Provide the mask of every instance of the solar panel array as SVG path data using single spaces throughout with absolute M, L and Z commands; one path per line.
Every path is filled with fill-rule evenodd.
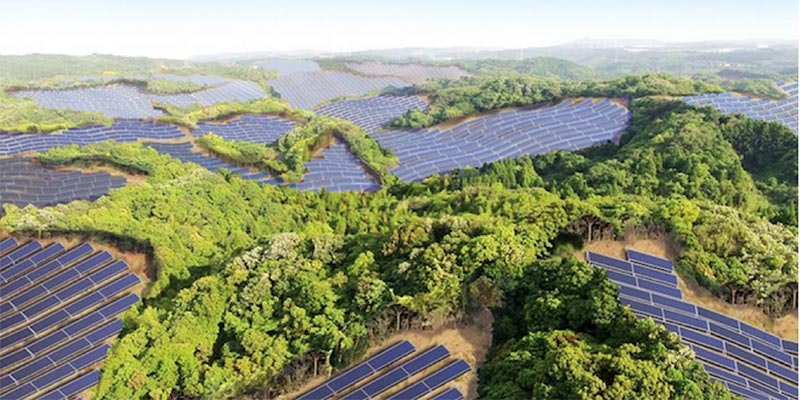
M 777 101 L 767 98 L 758 98 L 730 93 L 714 94 L 704 94 L 682 97 L 689 105 L 711 106 L 725 113 L 731 113 L 742 114 L 750 118 L 760 120 L 780 123 L 790 128 L 796 133 L 798 132 L 798 83 L 777 82 L 778 87 L 789 95 L 785 98 Z
M 416 352 L 414 347 L 408 340 L 397 343 L 297 398 L 297 400 L 324 400 L 334 397 L 344 400 L 362 400 L 384 398 L 383 394 L 396 389 L 405 382 L 411 382 L 406 387 L 390 395 L 390 399 L 414 400 L 427 395 L 472 369 L 465 361 L 460 359 L 451 362 L 442 367 L 440 364 L 450 356 L 450 352 L 442 345 L 435 346 L 423 352 Z M 437 396 L 443 399 L 460 399 L 454 396 L 458 391 L 447 390 Z M 425 371 L 434 371 L 415 381 L 419 373 Z
M 798 399 L 798 364 L 797 343 L 783 339 L 748 324 L 706 308 L 684 301 L 670 261 L 633 250 L 627 250 L 627 261 L 587 251 L 587 260 L 594 266 L 605 270 L 610 280 L 619 286 L 619 299 L 622 304 L 627 304 L 639 318 L 651 318 L 679 336 L 695 353 L 696 357 L 713 379 L 721 381 L 733 392 L 748 398 L 759 399 Z
M 261 62 L 256 65 L 266 70 L 275 70 L 280 75 L 286 75 L 301 72 L 312 72 L 320 70 L 320 66 L 315 61 L 307 60 L 270 59 Z
M 210 106 L 214 104 L 227 102 L 238 101 L 242 102 L 264 98 L 266 93 L 255 83 L 237 80 L 227 80 L 226 83 L 218 85 L 192 93 L 168 94 L 163 95 L 155 94 L 147 94 L 148 98 L 157 103 L 161 103 L 170 104 L 179 107 L 186 107 L 197 104 L 204 106 Z
M 267 144 L 275 141 L 294 127 L 295 123 L 292 121 L 273 116 L 246 114 L 235 120 L 224 123 L 198 123 L 198 127 L 193 132 L 194 137 L 201 137 L 208 132 L 212 132 L 228 140 L 245 141 L 262 144 Z
M 87 242 L 68 249 L 60 243 L 45 245 L 37 241 L 20 242 L 13 238 L 0 239 L 0 399 L 69 399 L 99 382 L 98 364 L 105 358 L 109 348 L 109 340 L 122 330 L 122 324 L 118 316 L 138 301 L 138 296 L 130 292 L 140 283 L 139 278 L 130 272 L 127 264 L 104 251 L 97 251 Z
M 469 72 L 454 66 L 445 67 L 415 64 L 387 64 L 375 62 L 356 63 L 350 62 L 345 65 L 351 69 L 361 74 L 375 76 L 396 76 L 411 84 L 420 84 L 430 79 L 457 79 L 467 76 L 472 76 Z
M 566 100 L 554 106 L 540 106 L 523 110 L 504 111 L 476 118 L 442 130 L 438 129 L 385 131 L 372 135 L 382 147 L 390 149 L 399 157 L 400 165 L 390 171 L 406 182 L 421 180 L 429 175 L 447 173 L 453 170 L 469 166 L 478 167 L 484 164 L 507 158 L 530 154 L 542 154 L 556 150 L 576 150 L 618 139 L 622 131 L 626 128 L 630 118 L 630 112 L 622 106 L 609 100 L 586 99 L 578 102 Z
M 63 109 L 103 113 L 108 117 L 133 119 L 157 117 L 162 116 L 163 112 L 153 108 L 153 102 L 185 107 L 196 104 L 207 106 L 222 102 L 239 101 L 246 101 L 263 98 L 266 94 L 256 83 L 252 82 L 200 75 L 182 76 L 165 74 L 152 76 L 156 78 L 177 81 L 189 81 L 210 87 L 191 93 L 165 94 L 148 93 L 133 85 L 115 84 L 98 87 L 58 90 L 29 90 L 16 92 L 12 95 L 20 98 L 31 97 L 39 106 L 54 109 Z M 132 79 L 148 79 L 144 75 Z
M 30 97 L 41 107 L 62 110 L 71 110 L 104 113 L 107 117 L 118 118 L 143 118 L 158 117 L 164 114 L 159 110 L 154 109 L 147 95 L 134 86 L 126 85 L 110 85 L 97 87 L 62 90 L 29 90 L 16 92 L 12 95 L 19 98 Z
M 345 96 L 363 95 L 370 92 L 390 87 L 401 88 L 409 85 L 396 77 L 387 77 L 367 78 L 341 72 L 329 71 L 315 71 L 313 72 L 299 72 L 282 76 L 274 80 L 269 81 L 269 85 L 285 100 L 294 108 L 311 109 L 325 101 Z
M 84 173 L 77 171 L 67 171 L 63 172 L 34 163 L 29 158 L 0 159 L 0 207 L 5 203 L 10 203 L 22 207 L 31 204 L 38 207 L 48 206 L 80 199 L 92 201 L 108 193 L 110 189 L 124 186 L 126 182 L 125 178 L 114 177 L 107 173 Z
M 308 172 L 303 176 L 303 182 L 291 185 L 300 190 L 318 191 L 324 187 L 326 191 L 332 192 L 337 191 L 374 191 L 380 189 L 380 185 L 364 170 L 364 164 L 350 152 L 344 143 L 337 143 L 323 150 L 321 158 L 313 158 L 303 165 Z
M 428 110 L 428 103 L 416 96 L 395 96 L 386 95 L 359 99 L 344 100 L 325 105 L 316 110 L 317 114 L 346 119 L 361 127 L 366 133 L 374 133 L 386 127 L 389 123 L 412 109 L 424 111 Z
M 262 184 L 277 184 L 278 180 L 272 178 L 268 172 L 254 171 L 247 167 L 241 167 L 237 165 L 226 162 L 218 158 L 205 155 L 201 153 L 192 151 L 192 144 L 187 142 L 185 143 L 170 144 L 162 143 L 146 143 L 146 145 L 153 148 L 160 153 L 167 154 L 184 162 L 192 162 L 201 166 L 213 172 L 223 168 L 227 169 L 233 173 L 240 175 L 243 179 L 252 180 Z
M 447 389 L 434 397 L 430 400 L 462 400 L 464 397 L 462 393 L 457 389 L 451 388 Z
M 109 127 L 103 126 L 92 126 L 70 129 L 60 133 L 44 134 L 28 134 L 0 132 L 0 156 L 6 156 L 29 152 L 45 152 L 51 148 L 73 144 L 83 145 L 110 140 L 114 140 L 118 142 L 132 142 L 140 139 L 175 139 L 184 137 L 183 133 L 177 126 L 149 121 L 121 120 Z

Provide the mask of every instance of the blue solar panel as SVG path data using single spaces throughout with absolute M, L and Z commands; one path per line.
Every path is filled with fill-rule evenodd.
M 27 257 L 34 253 L 34 252 L 39 251 L 42 247 L 40 243 L 33 241 L 31 241 L 23 245 L 10 252 L 1 258 L 0 259 L 0 271 Z
M 626 253 L 629 260 L 639 263 L 651 266 L 665 270 L 671 272 L 673 271 L 673 267 L 672 262 L 666 259 L 658 257 L 631 249 L 626 249 Z
M 456 360 L 439 370 L 429 375 L 418 382 L 397 393 L 389 398 L 393 400 L 413 400 L 423 396 L 448 382 L 469 371 L 470 369 L 469 365 L 464 360 Z
M 587 252 L 587 259 L 592 263 L 598 264 L 610 267 L 632 274 L 633 272 L 633 268 L 631 264 L 627 261 L 611 257 L 596 253 L 591 252 Z
M 762 400 L 772 400 L 767 396 L 740 386 L 729 382 L 725 382 L 730 391 L 740 395 L 747 399 Z
M 710 364 L 703 364 L 704 367 L 708 373 L 712 375 L 720 378 L 726 381 L 733 382 L 740 385 L 745 386 L 748 384 L 746 379 L 736 374 L 717 367 Z
M 771 346 L 763 344 L 757 340 L 751 340 L 752 349 L 766 356 L 778 361 L 787 366 L 796 367 L 793 363 L 792 357 L 788 354 L 777 349 Z
M 694 346 L 690 346 L 695 353 L 698 358 L 722 367 L 724 367 L 730 370 L 736 370 L 736 365 L 734 361 L 727 357 L 719 353 L 714 351 L 708 350 L 702 347 L 692 345 Z
M 295 400 L 324 400 L 332 397 L 336 394 L 326 385 L 321 385 L 310 391 Z
M 77 394 L 89 388 L 98 384 L 100 379 L 100 370 L 93 370 L 65 384 L 56 390 L 46 394 L 41 397 L 43 399 L 68 398 Z
M 439 345 L 424 352 L 414 357 L 410 360 L 365 385 L 359 390 L 344 397 L 347 400 L 351 400 L 374 397 L 400 382 L 443 359 L 449 355 L 449 351 L 443 346 Z
M 10 237 L 0 241 L 0 255 L 1 255 L 16 247 L 18 243 L 14 238 Z
M 673 274 L 664 272 L 654 269 L 634 264 L 633 266 L 635 274 L 640 276 L 649 278 L 660 282 L 666 284 L 674 286 L 678 286 L 677 279 Z
M 738 359 L 746 361 L 762 369 L 766 369 L 766 362 L 763 358 L 758 356 L 750 351 L 749 349 L 738 346 L 729 342 L 725 342 L 725 349 L 727 354 Z
M 663 312 L 664 317 L 669 320 L 673 321 L 682 325 L 705 331 L 708 330 L 709 325 L 707 321 L 670 310 L 666 309 Z
M 678 299 L 682 299 L 682 295 L 681 290 L 676 288 L 665 285 L 642 279 L 637 278 L 637 282 L 639 287 L 655 293 L 661 294 L 666 296 L 670 296 Z
M 745 336 L 735 332 L 727 328 L 717 325 L 713 324 L 709 324 L 710 331 L 719 336 L 723 338 L 741 345 L 749 348 L 751 345 L 750 340 Z
M 739 330 L 740 328 L 739 321 L 719 313 L 699 306 L 697 311 L 699 315 L 708 319 L 730 327 L 734 329 Z
M 336 394 L 371 375 L 376 371 L 398 360 L 414 351 L 414 346 L 407 340 L 394 344 L 386 349 L 356 366 L 348 370 L 324 384 L 303 395 L 297 400 L 304 399 L 326 399 Z
M 718 352 L 724 352 L 723 342 L 719 339 L 697 332 L 692 329 L 688 329 L 680 326 L 679 331 L 681 338 L 703 345 Z
M 464 396 L 462 394 L 459 390 L 454 388 L 450 388 L 439 394 L 433 397 L 431 400 L 463 400 Z
M 410 376 L 424 369 L 449 355 L 449 351 L 443 346 L 439 345 L 410 360 L 402 365 L 402 367 Z
M 469 365 L 463 360 L 457 360 L 431 375 L 423 380 L 426 386 L 432 389 L 437 388 L 471 370 Z
M 651 301 L 651 297 L 649 292 L 632 287 L 623 285 L 619 287 L 619 295 L 644 301 L 649 303 Z
M 665 308 L 669 308 L 680 311 L 693 315 L 697 313 L 697 307 L 689 303 L 670 297 L 656 294 L 652 294 L 652 298 L 654 303 Z
M 777 379 L 773 378 L 762 372 L 744 363 L 736 361 L 738 371 L 743 375 L 747 377 L 768 385 L 771 388 L 778 389 L 778 383 Z
M 405 340 L 390 347 L 378 354 L 372 357 L 366 361 L 373 369 L 377 370 L 386 366 L 415 351 L 415 349 L 411 342 Z
M 764 98 L 756 98 L 748 96 L 735 96 L 731 93 L 713 94 L 705 94 L 683 97 L 684 101 L 691 105 L 702 106 L 711 106 L 724 113 L 731 113 L 742 114 L 750 118 L 760 120 L 780 123 L 790 128 L 796 133 L 798 132 L 798 93 L 795 84 L 777 83 L 782 90 L 789 95 L 785 99 L 775 100 Z
M 784 339 L 782 341 L 784 350 L 795 355 L 799 354 L 798 353 L 798 344 L 799 343 Z

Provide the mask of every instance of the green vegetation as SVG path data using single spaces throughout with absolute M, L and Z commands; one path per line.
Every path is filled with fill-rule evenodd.
M 291 108 L 288 103 L 280 99 L 269 97 L 263 99 L 253 100 L 246 102 L 237 102 L 219 103 L 206 107 L 198 105 L 182 108 L 167 104 L 157 105 L 169 114 L 159 118 L 160 121 L 172 123 L 188 127 L 196 127 L 196 122 L 223 119 L 245 113 L 258 114 L 275 114 L 284 117 L 301 121 L 309 119 L 314 114 L 308 111 Z
M 694 80 L 662 74 L 625 77 L 609 81 L 586 82 L 566 81 L 525 76 L 486 78 L 463 78 L 457 81 L 435 81 L 422 86 L 420 91 L 430 94 L 431 106 L 427 113 L 414 109 L 392 123 L 392 127 L 407 127 L 418 128 L 431 126 L 444 121 L 469 115 L 509 107 L 522 107 L 544 102 L 554 102 L 573 97 L 638 97 L 654 95 L 666 95 L 675 96 L 709 92 L 720 92 L 722 88 Z
M 18 99 L 4 93 L 0 95 L 0 131 L 30 133 L 53 132 L 81 126 L 95 124 L 110 125 L 113 121 L 102 114 L 67 110 L 57 110 L 38 107 L 32 99 Z
M 397 159 L 350 122 L 292 110 L 276 98 L 204 109 L 174 110 L 173 119 L 186 125 L 252 110 L 286 115 L 304 121 L 268 147 L 230 141 L 210 133 L 197 141 L 210 151 L 242 164 L 266 166 L 290 181 L 301 177 L 303 161 L 336 138 L 343 141 L 386 185 L 375 193 L 314 193 L 257 184 L 223 170 L 215 175 L 198 166 L 180 162 L 137 143 L 58 147 L 38 156 L 47 165 L 101 165 L 145 175 L 143 184 L 121 188 L 94 202 L 79 201 L 41 209 L 6 205 L 0 230 L 39 235 L 78 235 L 148 254 L 156 271 L 140 305 L 124 315 L 124 330 L 113 346 L 94 397 L 115 399 L 242 398 L 282 394 L 313 377 L 351 364 L 370 346 L 398 331 L 469 321 L 476 310 L 490 309 L 495 317 L 494 344 L 480 374 L 479 394 L 486 398 L 661 398 L 724 399 L 732 396 L 709 377 L 677 338 L 649 320 L 639 320 L 616 302 L 616 290 L 601 271 L 569 256 L 575 249 L 595 239 L 666 234 L 676 242 L 678 274 L 703 286 L 730 303 L 759 305 L 769 316 L 780 316 L 797 307 L 797 204 L 785 201 L 797 193 L 797 138 L 784 127 L 721 114 L 709 108 L 696 108 L 660 97 L 720 90 L 706 83 L 659 74 L 585 83 L 526 77 L 467 79 L 430 83 L 433 110 L 412 116 L 419 127 L 474 112 L 560 99 L 572 95 L 630 97 L 634 123 L 620 141 L 582 152 L 562 152 L 506 160 L 413 184 L 396 183 L 387 170 Z
M 207 88 L 207 85 L 199 84 L 189 81 L 180 81 L 168 79 L 164 79 L 149 77 L 145 82 L 145 90 L 152 93 L 161 94 L 169 94 L 190 93 L 199 91 Z
M 346 120 L 323 116 L 316 116 L 305 123 L 297 125 L 274 143 L 263 146 L 247 142 L 229 141 L 212 134 L 207 134 L 197 140 L 198 144 L 215 154 L 233 161 L 261 169 L 268 169 L 274 173 L 279 174 L 285 182 L 296 182 L 301 181 L 304 173 L 304 163 L 310 160 L 314 153 L 331 145 L 335 139 L 343 141 L 354 155 L 359 158 L 372 173 L 384 183 L 393 182 L 396 178 L 387 170 L 398 163 L 397 157 L 390 151 L 379 146 L 377 142 L 356 125 Z
M 501 344 L 480 371 L 480 398 L 511 400 L 536 399 L 609 399 L 632 398 L 672 399 L 734 399 L 720 382 L 712 383 L 708 376 L 673 334 L 650 320 L 638 320 L 629 310 L 618 307 L 616 300 L 617 288 L 606 279 L 604 272 L 576 259 L 554 259 L 535 263 L 529 267 L 516 288 L 505 295 L 503 307 L 497 311 L 495 342 Z
M 94 124 L 111 124 L 113 120 L 100 114 L 68 110 L 55 110 L 38 107 L 33 100 L 11 97 L 6 92 L 12 89 L 59 89 L 82 88 L 104 85 L 110 82 L 135 84 L 155 93 L 167 94 L 199 91 L 204 86 L 189 82 L 179 82 L 152 78 L 152 74 L 171 73 L 182 75 L 199 74 L 213 75 L 256 82 L 269 94 L 268 80 L 274 79 L 275 75 L 263 69 L 240 65 L 219 63 L 198 64 L 185 61 L 101 55 L 92 55 L 83 57 L 35 54 L 23 56 L 0 56 L 0 131 L 32 133 L 45 133 Z M 271 112 L 276 106 L 271 103 L 267 104 L 257 101 L 252 104 L 219 104 L 204 110 L 200 108 L 182 109 L 164 106 L 167 111 L 175 114 L 163 118 L 169 121 L 191 126 L 199 120 L 222 117 L 243 112 Z M 128 77 L 140 75 L 151 76 L 145 82 L 132 80 Z M 278 112 L 295 113 L 287 106 Z
M 434 192 L 495 183 L 508 188 L 542 187 L 563 197 L 589 200 L 601 198 L 617 199 L 623 206 L 604 205 L 612 215 L 629 219 L 624 223 L 664 227 L 679 240 L 682 246 L 678 264 L 684 278 L 693 280 L 730 302 L 757 305 L 770 315 L 782 315 L 797 306 L 792 296 L 797 287 L 797 245 L 794 239 L 797 233 L 796 136 L 785 126 L 722 115 L 710 108 L 694 108 L 680 102 L 645 98 L 632 102 L 634 124 L 622 139 L 620 149 L 608 145 L 583 154 L 559 152 L 498 162 L 476 169 L 468 169 L 443 178 L 434 178 L 402 189 L 406 193 Z M 613 231 L 621 232 L 624 222 L 613 223 Z M 763 186 L 773 188 L 766 196 L 758 189 Z M 643 208 L 623 209 L 636 204 Z M 649 216 L 644 210 L 653 210 Z
M 598 78 L 599 76 L 592 68 L 576 64 L 572 62 L 561 59 L 546 57 L 536 57 L 519 60 L 504 60 L 492 59 L 466 60 L 458 62 L 457 65 L 477 75 L 486 76 L 511 76 L 519 74 L 551 78 L 557 78 L 569 80 L 589 80 Z

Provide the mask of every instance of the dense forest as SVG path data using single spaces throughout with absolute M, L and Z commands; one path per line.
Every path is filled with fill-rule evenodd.
M 208 151 L 239 163 L 277 171 L 288 181 L 301 179 L 303 161 L 335 137 L 343 141 L 382 181 L 385 188 L 374 193 L 315 193 L 249 182 L 223 169 L 218 173 L 168 157 L 140 143 L 104 143 L 56 148 L 37 156 L 42 164 L 57 166 L 101 166 L 146 177 L 142 183 L 113 190 L 95 202 L 79 201 L 42 209 L 6 204 L 0 228 L 12 234 L 86 238 L 148 255 L 156 274 L 139 305 L 124 315 L 124 329 L 104 364 L 97 399 L 262 398 L 289 392 L 310 378 L 351 364 L 370 346 L 399 331 L 468 323 L 476 310 L 491 310 L 495 318 L 493 345 L 486 363 L 479 371 L 481 397 L 491 399 L 567 398 L 626 398 L 725 399 L 733 396 L 711 379 L 677 337 L 649 320 L 640 320 L 616 301 L 617 289 L 603 273 L 571 255 L 585 244 L 598 239 L 623 239 L 626 234 L 667 235 L 678 244 L 677 270 L 683 279 L 695 282 L 731 304 L 751 304 L 777 318 L 797 309 L 797 137 L 785 127 L 685 105 L 669 96 L 722 91 L 717 84 L 662 74 L 633 76 L 606 81 L 577 82 L 522 75 L 432 82 L 417 89 L 430 95 L 431 111 L 408 113 L 395 125 L 422 127 L 473 113 L 582 96 L 627 98 L 634 120 L 618 144 L 609 143 L 589 150 L 520 157 L 410 183 L 399 182 L 388 170 L 398 160 L 352 123 L 289 108 L 277 99 L 193 109 L 172 109 L 166 120 L 187 126 L 244 112 L 281 114 L 300 123 L 287 134 L 267 146 L 228 141 L 211 134 L 196 141 Z

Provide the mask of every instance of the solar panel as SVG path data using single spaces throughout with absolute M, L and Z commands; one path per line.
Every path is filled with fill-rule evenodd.
M 424 352 L 414 357 L 405 363 L 370 382 L 365 385 L 358 390 L 347 395 L 342 399 L 351 400 L 369 398 L 373 397 L 387 390 L 391 387 L 400 382 L 443 359 L 449 355 L 449 351 L 443 346 L 439 345 Z
M 642 264 L 651 266 L 662 269 L 666 271 L 673 272 L 673 267 L 672 262 L 666 259 L 658 257 L 631 249 L 626 249 L 626 253 L 629 260 Z
M 17 241 L 14 238 L 10 237 L 0 241 L 0 255 L 1 255 L 16 247 L 18 245 Z
M 521 155 L 545 153 L 554 150 L 572 150 L 618 139 L 621 132 L 626 128 L 630 116 L 625 108 L 615 103 L 602 106 L 611 109 L 612 113 L 604 114 L 597 111 L 603 101 L 575 103 L 568 99 L 557 106 L 542 106 L 485 115 L 445 129 L 409 130 L 384 130 L 370 134 L 382 147 L 390 149 L 398 156 L 400 163 L 390 171 L 405 182 L 418 181 L 430 175 L 449 173 L 455 169 L 471 166 L 479 167 L 483 163 Z M 562 110 L 586 109 L 587 114 L 583 116 L 571 113 L 563 114 Z M 587 133 L 596 134 L 591 141 L 583 141 Z M 611 127 L 602 129 L 599 125 L 608 123 Z M 549 129 L 544 124 L 549 124 L 558 129 Z M 539 143 L 551 143 L 546 148 Z
M 470 370 L 470 366 L 463 360 L 456 360 L 439 370 L 429 375 L 418 382 L 388 398 L 394 400 L 412 400 L 421 397 L 463 374 Z
M 450 388 L 433 397 L 431 400 L 462 400 L 465 398 L 459 390 L 454 388 Z
M 93 370 L 65 384 L 58 389 L 50 392 L 40 397 L 43 399 L 68 398 L 77 394 L 89 388 L 98 384 L 100 379 L 100 370 Z
M 10 252 L 1 258 L 0 259 L 0 271 L 6 268 L 38 251 L 42 248 L 41 244 L 35 241 L 30 241 Z

